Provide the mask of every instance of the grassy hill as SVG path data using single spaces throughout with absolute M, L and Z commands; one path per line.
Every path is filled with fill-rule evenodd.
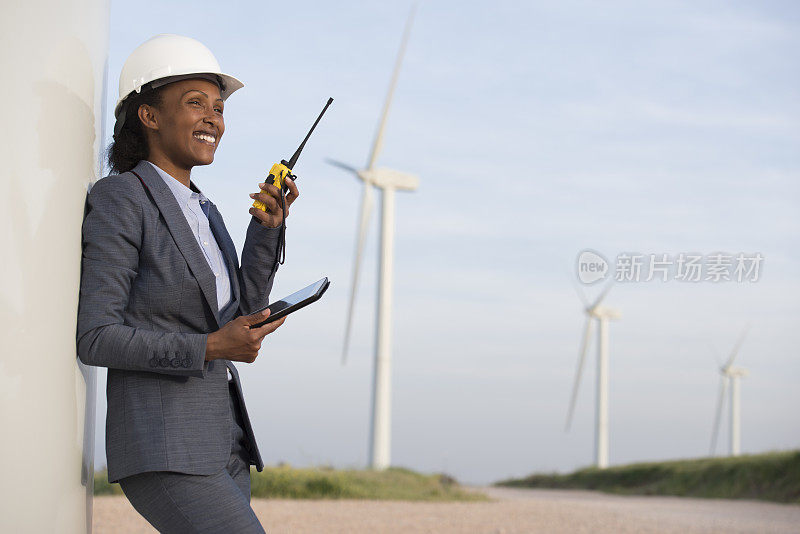
M 329 468 L 312 468 L 300 469 L 287 466 L 265 467 L 261 473 L 251 470 L 251 494 L 255 498 L 324 499 L 367 499 L 421 501 L 464 501 L 487 500 L 484 495 L 464 490 L 453 478 L 443 474 L 426 475 L 402 468 L 390 468 L 384 471 L 356 470 L 336 470 Z M 94 485 L 95 495 L 122 494 L 119 484 L 109 484 L 106 471 L 97 471 L 95 475 Z
M 800 504 L 800 450 L 724 458 L 707 458 L 635 464 L 616 466 L 601 470 L 593 467 L 579 470 L 569 474 L 534 474 L 524 478 L 507 480 L 496 483 L 497 486 L 538 488 L 586 489 L 623 494 L 669 495 L 711 498 L 753 499 Z

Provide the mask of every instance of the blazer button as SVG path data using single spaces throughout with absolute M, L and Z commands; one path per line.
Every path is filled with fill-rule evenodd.
M 188 357 L 186 358 L 184 358 L 181 362 L 184 368 L 188 368 L 190 367 L 192 363 L 192 359 Z
M 165 357 L 164 357 L 160 359 L 159 362 L 162 367 L 168 367 L 170 364 L 170 360 Z
M 155 356 L 148 361 L 150 367 L 157 367 L 158 365 L 158 360 Z
M 176 357 L 170 361 L 171 367 L 176 368 L 181 366 L 181 362 L 180 358 Z

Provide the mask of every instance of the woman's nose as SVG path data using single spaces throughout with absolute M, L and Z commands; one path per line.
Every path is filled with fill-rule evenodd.
M 212 111 L 206 115 L 204 119 L 204 122 L 217 128 L 219 128 L 222 124 L 222 117 L 214 111 Z

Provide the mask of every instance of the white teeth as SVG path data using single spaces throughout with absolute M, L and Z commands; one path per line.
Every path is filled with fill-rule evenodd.
M 200 140 L 213 144 L 215 143 L 216 139 L 214 136 L 207 134 L 194 134 L 194 137 Z

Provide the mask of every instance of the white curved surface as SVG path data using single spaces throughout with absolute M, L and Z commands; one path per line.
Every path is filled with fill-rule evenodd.
M 0 441 L 0 532 L 91 532 L 95 381 L 94 369 L 79 366 L 74 352 L 81 249 L 81 223 L 87 186 L 99 176 L 98 152 L 101 139 L 109 16 L 107 0 L 66 1 L 16 0 L 4 5 L 0 25 L 0 63 L 3 73 L 0 96 L 3 106 L 5 141 L 0 145 L 1 225 L 0 300 L 0 423 L 3 432 Z

